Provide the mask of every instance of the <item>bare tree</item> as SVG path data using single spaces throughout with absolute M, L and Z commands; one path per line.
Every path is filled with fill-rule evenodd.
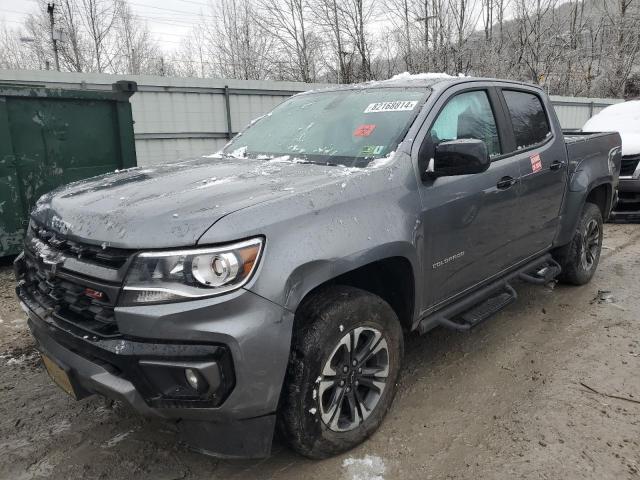
M 604 13 L 612 31 L 613 40 L 607 50 L 608 56 L 611 60 L 610 67 L 612 71 L 607 82 L 606 90 L 609 95 L 619 97 L 624 94 L 624 86 L 636 63 L 640 49 L 640 35 L 638 35 L 638 25 L 640 21 L 640 14 L 637 0 L 617 0 L 613 2 L 604 2 Z M 615 7 L 610 9 L 610 3 L 614 3 Z
M 603 54 L 603 22 L 600 18 L 598 22 L 591 22 L 587 25 L 585 38 L 587 45 L 586 55 L 580 55 L 581 70 L 584 76 L 584 87 L 575 93 L 588 96 L 592 95 L 593 82 L 600 74 L 601 68 L 601 64 L 600 60 Z
M 307 0 L 259 0 L 259 15 L 257 20 L 263 30 L 263 35 L 275 37 L 275 44 L 279 46 L 286 58 L 291 58 L 295 71 L 289 76 L 304 82 L 310 82 L 315 81 L 315 56 L 317 52 L 317 47 L 308 17 L 309 16 Z
M 388 56 L 389 46 L 390 42 L 394 40 L 398 47 L 398 50 L 407 71 L 412 72 L 416 72 L 416 51 L 413 44 L 416 16 L 412 10 L 412 6 L 410 0 L 385 0 L 384 7 L 390 21 L 393 26 L 394 34 L 392 38 L 388 29 L 384 34 L 383 43 Z
M 80 17 L 85 26 L 92 51 L 95 71 L 99 72 L 103 72 L 110 66 L 117 54 L 113 46 L 113 35 L 117 21 L 120 16 L 120 9 L 123 3 L 118 0 L 80 0 Z
M 187 37 L 183 39 L 179 47 L 171 56 L 169 60 L 179 76 L 188 77 L 208 77 L 217 76 L 217 72 L 209 61 L 210 46 L 205 38 L 204 31 L 202 28 L 194 28 Z
M 449 70 L 450 51 L 452 50 L 450 41 L 452 33 L 451 25 L 452 24 L 448 0 L 432 0 L 432 11 L 433 23 L 432 21 L 433 34 L 431 35 L 433 43 L 433 66 L 435 70 L 445 71 Z
M 56 21 L 64 33 L 65 37 L 65 41 L 60 43 L 59 49 L 61 58 L 63 62 L 69 70 L 81 72 L 91 68 L 91 54 L 88 50 L 88 42 L 84 32 L 81 31 L 80 16 L 77 4 L 72 0 L 63 0 L 59 5 Z
M 494 0 L 482 0 L 482 13 L 483 27 L 485 39 L 485 42 L 489 43 L 492 39 L 494 18 L 494 6 L 495 4 Z
M 527 0 L 517 0 L 515 17 L 514 21 L 517 28 L 507 32 L 509 39 L 512 44 L 516 54 L 514 66 L 518 75 L 522 78 L 535 83 L 546 84 L 549 80 L 549 74 L 555 70 L 556 63 L 562 57 L 564 44 L 557 34 L 565 29 L 555 11 L 559 0 L 536 0 L 532 3 Z
M 470 59 L 466 54 L 466 43 L 471 33 L 474 31 L 478 21 L 473 22 L 472 15 L 475 6 L 473 0 L 450 0 L 450 8 L 455 27 L 456 38 L 454 50 L 454 68 L 460 73 L 466 73 L 470 66 Z
M 118 53 L 114 62 L 118 66 L 115 70 L 125 73 L 133 74 L 150 73 L 157 73 L 157 59 L 161 57 L 158 46 L 153 40 L 146 24 L 141 22 L 132 12 L 130 7 L 125 0 L 118 0 L 119 4 L 117 11 L 118 16 L 116 20 L 115 31 L 116 41 L 115 46 Z
M 33 46 L 26 46 L 25 43 L 28 34 L 26 31 L 17 29 L 10 29 L 5 25 L 0 26 L 0 68 L 7 69 L 41 69 L 45 68 L 47 58 L 42 49 L 37 51 Z M 29 43 L 33 39 L 29 36 Z
M 353 50 L 350 51 L 350 46 L 346 38 L 347 25 L 337 0 L 314 0 L 312 7 L 313 16 L 312 20 L 323 32 L 326 39 L 324 46 L 325 50 L 332 53 L 324 55 L 325 64 L 329 70 L 335 72 L 334 79 L 339 83 L 349 83 L 352 81 L 351 68 L 351 59 L 353 55 Z M 329 58 L 333 59 L 328 61 Z
M 405 55 L 398 50 L 403 45 L 402 41 L 397 39 L 398 31 L 394 28 L 390 29 L 388 28 L 382 30 L 381 34 L 379 54 L 372 59 L 372 70 L 376 78 L 388 78 L 397 73 L 406 67 L 405 60 Z
M 346 0 L 341 3 L 340 10 L 346 22 L 346 33 L 359 57 L 359 66 L 357 74 L 357 80 L 362 81 L 372 79 L 370 39 L 368 28 L 374 12 L 374 5 L 373 0 Z
M 268 77 L 272 63 L 275 59 L 270 56 L 273 40 L 261 33 L 261 29 L 256 20 L 256 12 L 251 0 L 222 0 L 213 6 L 209 15 L 203 18 L 202 26 L 208 61 L 213 64 L 216 71 L 223 77 L 245 79 L 263 79 Z

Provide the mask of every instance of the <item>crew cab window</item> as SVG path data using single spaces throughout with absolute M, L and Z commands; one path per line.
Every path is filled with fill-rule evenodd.
M 524 149 L 537 144 L 545 140 L 551 134 L 548 119 L 540 98 L 534 94 L 520 91 L 504 90 L 503 93 L 509 112 L 513 128 L 517 149 Z
M 496 156 L 501 154 L 501 148 L 494 115 L 486 91 L 472 91 L 459 94 L 451 99 L 442 110 L 433 124 L 430 131 L 430 139 L 434 147 L 442 141 L 460 139 L 477 139 L 485 141 L 490 156 Z

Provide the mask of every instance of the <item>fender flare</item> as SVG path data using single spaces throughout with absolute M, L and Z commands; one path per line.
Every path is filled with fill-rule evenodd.
M 414 303 L 416 307 L 421 299 L 422 286 L 421 281 L 422 277 L 420 264 L 415 246 L 408 242 L 391 242 L 341 258 L 314 260 L 301 265 L 291 272 L 285 283 L 285 296 L 284 307 L 289 310 L 295 312 L 301 301 L 312 291 L 323 284 L 344 274 L 379 261 L 395 258 L 402 258 L 408 261 L 413 275 L 414 295 Z M 416 308 L 414 307 L 414 317 Z
M 553 243 L 553 247 L 559 247 L 565 245 L 571 241 L 582 211 L 589 195 L 596 188 L 606 185 L 607 189 L 604 220 L 606 220 L 612 207 L 614 189 L 612 185 L 612 178 L 601 178 L 588 182 L 589 178 L 588 174 L 585 170 L 580 170 L 575 173 L 570 180 L 569 187 L 567 191 L 561 221 L 561 227 Z

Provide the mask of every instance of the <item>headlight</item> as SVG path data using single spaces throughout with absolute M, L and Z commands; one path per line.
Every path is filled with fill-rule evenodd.
M 249 280 L 258 263 L 263 247 L 263 238 L 256 238 L 232 244 L 217 247 L 175 251 L 147 252 L 138 254 L 128 272 L 120 304 L 131 305 L 158 303 L 193 299 L 218 295 L 240 288 Z

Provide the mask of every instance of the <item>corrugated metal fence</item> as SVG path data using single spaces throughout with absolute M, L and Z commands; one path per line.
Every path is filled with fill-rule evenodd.
M 77 89 L 108 90 L 115 81 L 124 79 L 138 82 L 138 92 L 131 98 L 138 164 L 142 166 L 168 162 L 182 158 L 215 152 L 235 134 L 252 120 L 267 112 L 290 95 L 313 88 L 327 87 L 327 84 L 309 84 L 294 82 L 250 81 L 149 76 L 66 73 L 47 71 L 22 71 L 0 70 L 0 84 L 18 84 Z M 621 101 L 612 99 L 566 97 L 551 96 L 563 129 L 579 129 L 589 117 L 606 106 Z
M 572 130 L 577 129 L 581 129 L 585 122 L 592 116 L 608 106 L 623 101 L 622 99 L 574 97 L 558 96 L 551 96 L 551 99 L 563 129 L 567 129 Z

